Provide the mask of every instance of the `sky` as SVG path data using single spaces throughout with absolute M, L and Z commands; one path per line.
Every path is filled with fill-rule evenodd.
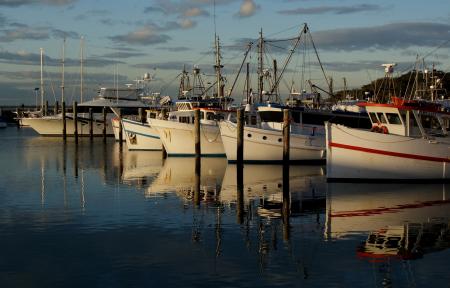
M 438 70 L 450 71 L 450 5 L 447 0 L 410 1 L 402 0 L 393 1 L 319 0 L 214 0 L 184 0 L 131 0 L 125 1 L 95 0 L 0 0 L 0 105 L 34 104 L 36 100 L 35 88 L 40 86 L 40 47 L 44 52 L 44 87 L 46 100 L 52 103 L 61 98 L 62 56 L 64 50 L 64 77 L 66 101 L 80 101 L 80 55 L 83 51 L 83 76 L 85 101 L 95 96 L 97 87 L 130 84 L 147 72 L 152 75 L 151 90 L 176 98 L 180 73 L 184 66 L 189 71 L 195 66 L 199 67 L 207 83 L 212 83 L 215 34 L 219 37 L 227 89 L 231 87 L 243 60 L 248 42 L 254 43 L 246 61 L 256 65 L 257 58 L 256 45 L 261 29 L 265 40 L 270 41 L 265 58 L 266 69 L 271 69 L 272 59 L 276 59 L 281 72 L 294 41 L 270 42 L 271 40 L 296 38 L 306 22 L 327 78 L 332 78 L 335 90 L 343 89 L 344 79 L 349 88 L 356 88 L 384 75 L 382 63 L 397 63 L 396 73 L 402 73 L 414 67 L 417 58 L 428 67 L 434 65 Z M 302 42 L 296 49 L 280 84 L 282 94 L 294 87 L 303 90 L 307 78 L 320 87 L 326 87 L 311 42 Z M 240 75 L 232 96 L 239 101 L 243 93 L 243 79 Z M 251 82 L 256 88 L 256 79 Z

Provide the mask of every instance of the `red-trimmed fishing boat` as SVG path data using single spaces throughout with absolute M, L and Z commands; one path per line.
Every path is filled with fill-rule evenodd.
M 405 101 L 399 98 L 393 98 L 393 102 L 388 104 L 370 103 L 359 104 L 365 107 L 373 127 L 369 130 L 349 128 L 341 125 L 326 123 L 327 165 L 327 180 L 347 180 L 351 181 L 380 179 L 387 180 L 450 180 L 450 138 L 447 130 L 450 114 L 442 111 L 439 105 L 423 101 Z

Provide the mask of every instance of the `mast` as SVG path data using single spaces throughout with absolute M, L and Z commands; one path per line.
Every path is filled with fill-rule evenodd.
M 258 61 L 259 65 L 258 69 L 258 73 L 259 79 L 258 77 L 259 101 L 261 103 L 263 99 L 263 91 L 264 87 L 263 82 L 263 43 L 264 45 L 262 29 L 261 27 L 259 42 L 258 49 Z
M 223 98 L 222 87 L 222 83 L 221 68 L 223 68 L 223 65 L 221 65 L 221 59 L 220 50 L 219 37 L 215 35 L 215 44 L 216 64 L 215 66 L 217 82 L 217 97 L 219 98 Z
M 44 49 L 42 48 L 40 48 L 40 88 L 41 106 L 41 111 L 43 114 L 43 108 L 44 94 L 44 90 L 43 73 L 43 59 Z
M 84 56 L 83 52 L 84 40 L 84 36 L 81 36 L 80 43 L 80 101 L 82 104 L 83 100 L 83 60 Z
M 65 65 L 65 49 L 66 39 L 64 36 L 62 51 L 62 62 L 61 60 L 62 66 L 62 74 L 61 91 L 61 101 L 64 102 L 65 100 L 64 93 L 65 83 L 64 85 Z

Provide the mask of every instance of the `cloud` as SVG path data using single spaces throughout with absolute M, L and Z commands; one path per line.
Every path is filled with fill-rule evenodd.
M 279 14 L 290 15 L 297 15 L 302 14 L 304 15 L 323 14 L 329 13 L 334 14 L 348 14 L 369 11 L 377 11 L 382 9 L 379 5 L 365 4 L 359 4 L 361 5 L 345 6 L 322 6 L 306 8 L 300 8 L 288 10 L 284 10 L 278 11 Z
M 184 65 L 185 67 L 186 65 L 186 69 L 190 69 L 187 67 L 192 67 L 192 63 L 177 61 L 167 61 L 169 62 L 151 63 L 145 63 L 132 65 L 132 67 L 136 68 L 149 69 L 170 70 L 177 70 L 182 71 Z
M 241 3 L 240 9 L 236 16 L 241 17 L 239 18 L 244 18 L 253 16 L 260 7 L 259 5 L 255 5 L 257 4 L 252 0 L 243 0 L 242 5 Z
M 40 53 L 30 53 L 24 50 L 20 50 L 16 52 L 0 51 L 0 63 L 12 64 L 19 65 L 40 65 Z M 90 67 L 103 67 L 120 63 L 123 64 L 124 62 L 116 60 L 112 60 L 99 57 L 94 58 L 89 58 L 85 60 L 85 66 Z M 61 59 L 53 58 L 46 55 L 44 50 L 44 66 L 61 66 Z M 80 65 L 80 59 L 65 58 L 65 66 L 69 67 L 72 66 L 76 67 Z
M 149 45 L 156 44 L 165 43 L 171 39 L 171 37 L 167 35 L 163 34 L 159 34 L 158 30 L 153 25 L 147 25 L 135 31 L 133 31 L 123 35 L 119 35 L 110 37 L 111 40 L 116 42 L 123 43 L 138 45 Z
M 0 41 L 5 42 L 12 42 L 16 40 L 44 40 L 50 38 L 49 34 L 48 29 L 41 27 L 31 27 L 15 25 L 15 29 L 6 29 L 0 30 Z
M 78 1 L 79 0 L 0 0 L 0 6 L 13 7 L 17 7 L 27 5 L 40 5 L 59 6 L 64 6 L 72 4 Z
M 138 45 L 150 45 L 164 43 L 168 42 L 172 38 L 170 36 L 160 33 L 163 32 L 181 29 L 188 29 L 193 28 L 198 23 L 188 18 L 182 19 L 178 22 L 174 21 L 170 21 L 161 26 L 151 22 L 136 30 L 123 35 L 119 35 L 110 37 L 111 40 L 116 42 L 123 43 Z
M 19 23 L 9 23 L 9 28 L 7 29 L 0 30 L 0 41 L 5 42 L 12 42 L 18 40 L 45 40 L 50 38 L 50 36 L 61 39 L 65 37 L 66 38 L 78 39 L 80 36 L 77 32 L 69 31 L 65 31 L 48 27 L 31 27 L 25 24 Z
M 113 52 L 102 55 L 101 58 L 105 58 L 120 59 L 130 58 L 134 57 L 138 57 L 147 56 L 147 54 L 139 52 L 133 52 L 119 51 L 115 51 L 117 52 Z
M 159 47 L 156 49 L 161 50 L 172 52 L 179 52 L 191 50 L 192 49 L 187 47 L 181 46 L 177 47 Z
M 351 51 L 369 49 L 395 49 L 393 48 L 405 49 L 412 46 L 429 47 L 437 46 L 450 37 L 450 24 L 432 23 L 395 23 L 378 26 L 328 30 L 324 31 L 312 32 L 312 36 L 319 49 L 330 50 L 342 50 Z
M 64 39 L 65 38 L 76 39 L 80 39 L 81 35 L 76 32 L 72 31 L 65 31 L 57 29 L 52 29 L 51 33 L 54 38 Z
M 203 16 L 207 16 L 211 15 L 205 10 L 198 7 L 192 7 L 194 8 L 189 8 L 184 11 L 183 14 L 184 17 L 193 17 Z

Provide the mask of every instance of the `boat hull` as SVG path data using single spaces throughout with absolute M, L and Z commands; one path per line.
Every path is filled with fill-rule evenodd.
M 127 119 L 122 119 L 122 123 L 124 132 L 124 137 L 129 151 L 130 150 L 162 150 L 162 143 L 158 131 L 154 128 L 149 126 L 148 124 L 144 124 L 140 122 Z
M 20 121 L 22 126 L 29 126 L 42 136 L 61 136 L 63 133 L 63 121 L 61 117 L 42 117 L 38 118 L 21 118 Z M 79 136 L 90 136 L 90 124 L 88 120 L 82 119 L 78 119 L 77 127 Z M 73 136 L 75 129 L 74 120 L 71 118 L 66 118 L 66 136 Z M 103 123 L 97 120 L 93 125 L 93 136 L 103 136 Z M 112 135 L 113 131 L 111 125 L 107 123 L 106 126 L 106 135 Z
M 365 130 L 355 129 L 328 123 L 326 127 L 327 143 L 327 177 L 328 181 L 359 180 L 446 180 L 450 179 L 449 163 L 450 151 L 450 144 L 443 139 L 431 140 L 420 138 L 415 138 L 397 135 L 376 133 Z
M 172 121 L 157 119 L 148 119 L 150 126 L 154 127 L 158 132 L 161 140 L 168 155 L 171 156 L 195 156 L 195 141 L 194 124 L 183 123 Z M 219 127 L 217 125 L 201 124 L 200 131 L 201 156 L 221 157 L 225 157 L 225 152 L 220 135 Z
M 114 136 L 114 137 L 116 141 L 120 141 L 120 134 L 121 122 L 119 118 L 115 117 L 111 119 L 111 123 Z M 125 132 L 122 126 L 122 141 L 126 141 L 125 136 Z
M 283 138 L 282 131 L 276 130 L 262 129 L 250 127 L 244 127 L 244 162 L 283 162 Z M 292 133 L 290 136 L 290 161 L 325 161 L 325 141 L 323 135 L 315 135 L 317 136 L 297 134 Z M 236 124 L 229 121 L 223 121 L 219 124 L 222 139 L 228 161 L 234 163 L 237 159 L 237 131 Z

